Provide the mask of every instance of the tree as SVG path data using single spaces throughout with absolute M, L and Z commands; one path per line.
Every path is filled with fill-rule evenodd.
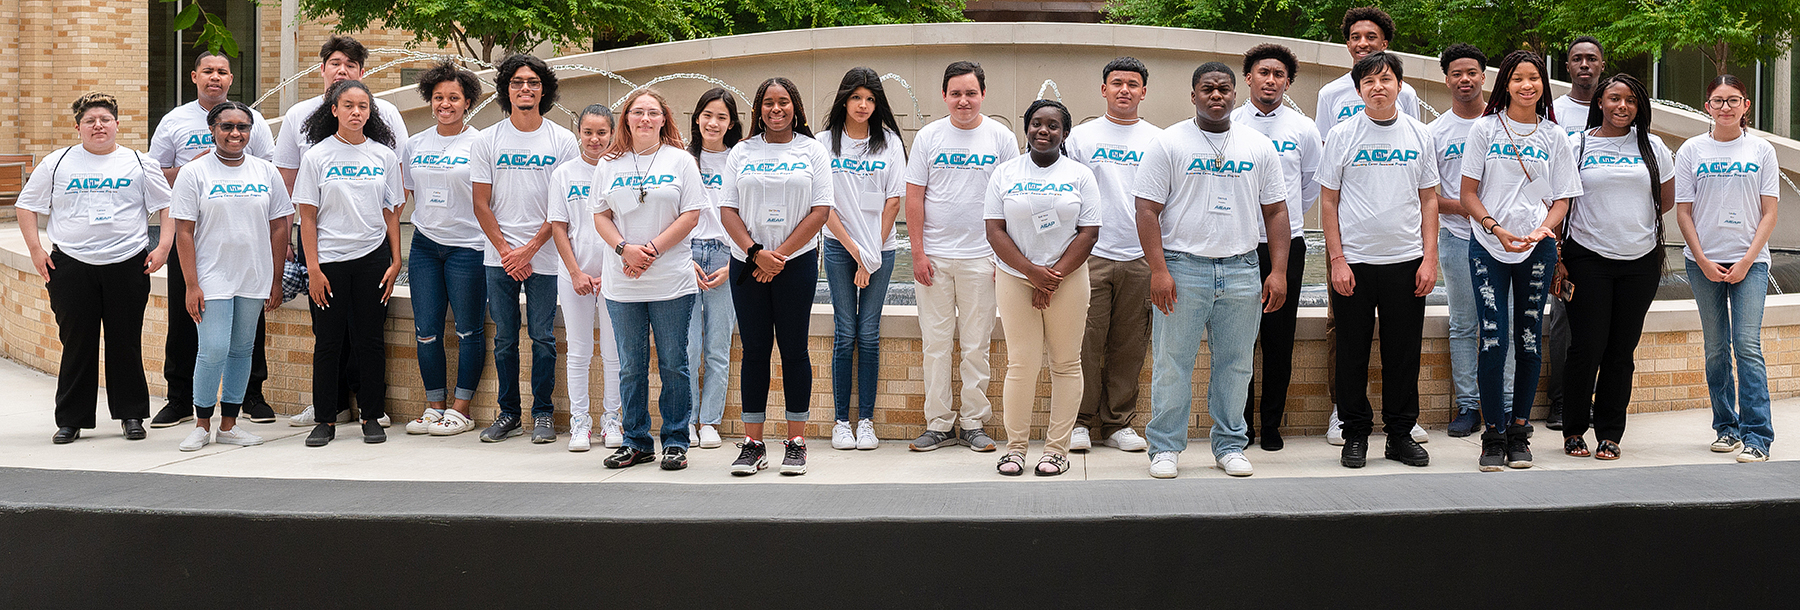
M 195 37 L 194 48 L 205 46 L 210 53 L 226 55 L 233 57 L 239 56 L 240 50 L 235 38 L 218 15 L 206 11 L 197 0 L 188 0 L 177 14 L 172 25 L 172 30 L 177 32 L 191 29 L 197 26 L 201 26 L 201 32 Z M 159 0 L 163 2 L 177 2 L 180 0 Z
M 1698 48 L 1714 66 L 1717 74 L 1725 74 L 1733 62 L 1773 60 L 1791 49 L 1796 26 L 1800 26 L 1800 0 L 1586 0 L 1578 3 L 1563 2 L 1552 6 L 1545 17 L 1547 29 L 1569 33 L 1579 32 L 1596 36 L 1613 54 L 1628 55 L 1648 52 L 1659 59 L 1665 50 Z
M 1343 41 L 1342 20 L 1346 11 L 1357 6 L 1379 5 L 1395 20 L 1396 34 L 1389 47 L 1395 51 L 1435 55 L 1451 42 L 1467 42 L 1497 56 L 1520 47 L 1543 52 L 1545 38 L 1539 32 L 1539 20 L 1552 0 L 1392 0 L 1380 3 L 1367 0 L 1111 0 L 1106 9 L 1109 21 L 1133 24 L 1223 30 L 1326 41 Z
M 766 31 L 879 24 L 948 22 L 962 21 L 965 4 L 962 0 L 730 0 L 684 0 L 690 18 L 695 25 L 696 37 L 753 33 Z
M 676 0 L 300 0 L 299 15 L 305 19 L 337 18 L 336 32 L 362 31 L 378 20 L 386 27 L 413 32 L 413 44 L 428 42 L 459 49 L 464 54 L 492 63 L 496 47 L 513 52 L 527 50 L 547 42 L 555 46 L 588 46 L 596 38 L 640 35 L 653 42 L 690 37 L 693 33 L 687 13 Z

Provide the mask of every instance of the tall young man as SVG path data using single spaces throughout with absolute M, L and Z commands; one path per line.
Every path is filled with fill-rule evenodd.
M 1285 447 L 1280 432 L 1292 370 L 1292 356 L 1301 278 L 1306 251 L 1303 235 L 1303 214 L 1315 204 L 1319 185 L 1313 180 L 1320 163 L 1322 137 L 1313 121 L 1300 112 L 1283 105 L 1283 99 L 1298 70 L 1298 60 L 1288 48 L 1268 43 L 1251 48 L 1244 56 L 1245 81 L 1251 100 L 1233 111 L 1232 121 L 1268 135 L 1282 166 L 1289 224 L 1288 231 L 1261 229 L 1258 250 L 1259 266 L 1264 280 L 1271 274 L 1270 234 L 1289 243 L 1286 274 L 1288 296 L 1281 308 L 1262 317 L 1260 339 L 1263 351 L 1263 392 L 1261 447 L 1266 451 L 1277 451 Z M 1246 399 L 1244 415 L 1251 442 L 1256 441 L 1255 395 L 1253 382 Z
M 1105 117 L 1075 127 L 1066 142 L 1067 153 L 1093 170 L 1101 194 L 1102 221 L 1098 239 L 1088 260 L 1090 302 L 1082 351 L 1084 393 L 1070 448 L 1079 452 L 1091 448 L 1091 431 L 1098 431 L 1105 445 L 1127 451 L 1143 451 L 1148 445 L 1131 427 L 1139 393 L 1139 380 L 1149 343 L 1149 266 L 1144 257 L 1135 225 L 1135 200 L 1131 193 L 1139 165 L 1152 142 L 1163 131 L 1138 115 L 1139 106 L 1147 94 L 1148 68 L 1138 59 L 1121 56 L 1102 68 L 1101 94 L 1106 103 Z
M 1552 107 L 1557 124 L 1571 134 L 1585 130 L 1590 106 L 1598 94 L 1596 87 L 1605 70 L 1604 50 L 1598 40 L 1591 36 L 1580 36 L 1569 46 L 1565 67 L 1569 73 L 1571 88 L 1568 93 L 1553 100 Z M 1567 305 L 1562 282 L 1558 281 L 1553 286 L 1543 330 L 1547 373 L 1543 381 L 1550 404 L 1545 427 L 1554 430 L 1562 429 L 1564 398 L 1563 374 L 1565 370 L 1571 338 L 1567 317 Z M 1567 277 L 1559 258 L 1557 278 Z
M 1282 169 L 1266 135 L 1230 121 L 1236 102 L 1236 77 L 1227 65 L 1211 61 L 1196 69 L 1190 86 L 1197 117 L 1169 127 L 1152 144 L 1139 169 L 1133 194 L 1136 199 L 1138 235 L 1151 271 L 1152 341 L 1155 353 L 1152 377 L 1152 416 L 1147 431 L 1153 478 L 1176 477 L 1178 456 L 1187 445 L 1187 423 L 1192 410 L 1192 375 L 1203 335 L 1211 350 L 1207 406 L 1213 422 L 1210 437 L 1215 463 L 1230 476 L 1251 476 L 1254 470 L 1243 452 L 1248 440 L 1242 409 L 1252 373 L 1254 341 L 1262 315 L 1279 309 L 1286 297 L 1288 242 L 1277 239 L 1269 244 L 1272 260 L 1269 278 L 1259 281 L 1256 235 L 1260 226 L 1289 227 Z
M 204 52 L 196 58 L 190 79 L 196 87 L 197 99 L 177 107 L 163 117 L 151 139 L 149 156 L 158 162 L 171 186 L 185 164 L 213 151 L 213 139 L 207 123 L 207 113 L 216 105 L 227 100 L 234 79 L 228 57 Z M 168 403 L 149 421 L 152 428 L 170 427 L 193 418 L 193 374 L 198 348 L 195 323 L 186 311 L 186 284 L 177 249 L 171 249 L 167 273 L 168 330 L 165 339 L 164 375 L 167 385 Z M 258 423 L 271 423 L 276 415 L 263 396 L 262 387 L 268 375 L 265 353 L 265 321 L 259 316 L 251 371 L 242 409 L 246 419 Z M 268 160 L 273 155 L 274 139 L 263 116 L 251 109 L 251 134 L 246 153 Z
M 557 76 L 541 58 L 520 54 L 506 58 L 496 72 L 494 87 L 500 92 L 497 102 L 507 118 L 485 130 L 471 147 L 470 168 L 474 212 L 488 241 L 484 255 L 490 320 L 495 324 L 494 359 L 499 381 L 497 397 L 501 413 L 479 438 L 484 442 L 498 442 L 523 433 L 519 373 L 520 292 L 525 293 L 525 324 L 532 343 L 531 378 L 533 429 L 531 442 L 541 444 L 555 442 L 552 396 L 556 372 L 556 343 L 552 327 L 556 311 L 558 255 L 554 247 L 545 247 L 552 238 L 548 201 L 551 177 L 556 168 L 580 155 L 576 137 L 567 129 L 542 116 L 558 99 Z
M 909 228 L 923 348 L 926 431 L 910 445 L 916 452 L 962 443 L 977 451 L 995 451 L 995 444 L 982 428 L 992 413 L 986 391 L 990 377 L 989 352 L 997 313 L 992 252 L 986 239 L 981 204 L 994 167 L 1017 156 L 1020 147 L 1012 131 L 980 114 L 985 92 L 985 73 L 977 62 L 959 61 L 946 67 L 941 87 L 949 115 L 927 125 L 916 134 L 906 172 L 906 217 Z M 956 341 L 961 345 L 961 412 L 954 411 L 951 404 L 951 348 Z M 951 432 L 959 424 L 961 433 Z

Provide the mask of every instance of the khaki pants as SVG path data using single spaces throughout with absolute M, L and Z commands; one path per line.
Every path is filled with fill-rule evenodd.
M 935 280 L 931 286 L 915 285 L 922 342 L 925 395 L 924 413 L 928 431 L 949 432 L 958 423 L 966 430 L 982 428 L 991 415 L 991 405 L 986 393 L 990 376 L 989 354 L 996 317 L 995 290 L 995 267 L 990 257 L 973 259 L 930 258 Z M 951 406 L 951 349 L 958 340 L 961 344 L 961 418 Z
M 1086 267 L 1089 275 L 1090 297 L 1081 357 L 1084 387 L 1078 422 L 1103 439 L 1120 429 L 1130 426 L 1137 407 L 1141 375 L 1150 343 L 1149 265 L 1144 258 L 1120 262 L 1092 255 Z
M 1045 452 L 1066 456 L 1074 422 L 1080 407 L 1083 378 L 1081 359 L 1082 336 L 1071 330 L 1082 327 L 1087 317 L 1089 304 L 1088 268 L 1085 264 L 1066 277 L 1046 308 L 1041 310 L 1032 307 L 1033 286 L 1026 280 L 1004 273 L 998 273 L 996 291 L 1003 332 L 1007 343 L 1008 365 L 1003 387 L 1004 420 L 1008 451 L 1026 451 L 1030 437 L 1033 406 L 1036 401 L 1036 383 L 1046 349 L 1050 357 L 1051 400 Z

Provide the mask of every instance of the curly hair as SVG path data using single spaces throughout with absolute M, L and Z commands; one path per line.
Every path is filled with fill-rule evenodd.
M 509 94 L 510 81 L 521 68 L 530 68 L 542 82 L 541 97 L 536 109 L 540 117 L 559 100 L 557 78 L 554 72 L 542 59 L 526 54 L 515 54 L 506 58 L 497 69 L 495 77 L 496 101 L 504 114 L 510 114 L 513 110 Z
M 473 73 L 463 69 L 451 61 L 445 60 L 439 62 L 419 76 L 418 88 L 421 98 L 429 104 L 437 86 L 447 82 L 454 82 L 458 84 L 465 99 L 465 112 L 471 108 L 480 95 L 480 83 Z
M 1297 75 L 1298 69 L 1298 60 L 1291 50 L 1284 46 L 1275 44 L 1260 44 L 1248 50 L 1244 56 L 1243 70 L 1246 75 L 1250 74 L 1254 66 L 1263 60 L 1274 59 L 1282 63 L 1286 70 L 1288 79 L 1291 83 Z
M 365 136 L 391 148 L 395 146 L 397 140 L 391 127 L 385 123 L 378 108 L 375 104 L 375 98 L 367 86 L 356 80 L 345 80 L 335 84 L 328 90 L 323 102 L 302 124 L 302 132 L 309 144 L 315 144 L 335 134 L 339 129 L 339 121 L 332 111 L 345 93 L 352 89 L 361 90 L 370 100 L 369 116 L 362 130 Z
M 1447 76 L 1450 71 L 1450 64 L 1459 59 L 1474 59 L 1483 71 L 1488 67 L 1488 58 L 1478 47 L 1465 43 L 1455 43 L 1447 47 L 1440 56 L 1440 68 Z
M 1396 24 L 1390 15 L 1380 8 L 1372 6 L 1350 8 L 1345 14 L 1341 27 L 1343 36 L 1348 39 L 1353 25 L 1362 21 L 1369 21 L 1378 27 L 1381 31 L 1385 40 L 1391 42 L 1394 38 L 1396 31 Z
M 99 108 L 105 109 L 116 119 L 118 115 L 118 104 L 116 98 L 109 94 L 98 92 L 90 92 L 80 97 L 70 106 L 75 119 L 78 123 L 88 110 Z

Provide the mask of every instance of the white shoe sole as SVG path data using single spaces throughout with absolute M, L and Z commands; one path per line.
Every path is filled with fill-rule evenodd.
M 792 466 L 784 464 L 780 469 L 780 474 L 787 476 L 793 476 L 804 475 L 807 471 L 805 465 Z
M 1140 443 L 1128 448 L 1119 443 L 1117 443 L 1110 439 L 1109 439 L 1104 442 L 1105 446 L 1119 449 L 1119 450 L 1127 452 L 1141 452 L 1147 450 L 1147 443 Z
M 603 444 L 606 449 L 616 449 L 622 445 L 622 435 L 608 435 L 603 437 Z
M 766 459 L 759 459 L 756 463 L 749 465 L 740 465 L 734 464 L 731 468 L 731 473 L 735 476 L 751 476 L 762 470 L 767 468 L 767 463 Z
M 475 428 L 471 425 L 459 428 L 449 429 L 438 427 L 432 428 L 428 430 L 430 436 L 452 436 L 471 431 Z
M 259 438 L 252 441 L 247 441 L 229 440 L 222 438 L 213 441 L 216 443 L 221 445 L 242 446 L 257 446 L 265 443 L 266 439 Z
M 853 440 L 847 443 L 840 443 L 838 440 L 834 439 L 832 443 L 832 448 L 835 450 L 856 450 L 858 447 L 857 443 Z
M 1178 471 L 1162 472 L 1151 470 L 1150 474 L 1153 478 L 1162 479 L 1169 479 L 1176 478 L 1178 474 Z
M 586 452 L 591 450 L 591 443 L 579 443 L 571 442 L 568 447 L 568 451 L 577 453 Z
M 1711 445 L 1710 450 L 1716 453 L 1727 453 L 1741 450 L 1743 446 L 1741 442 L 1729 446 Z

